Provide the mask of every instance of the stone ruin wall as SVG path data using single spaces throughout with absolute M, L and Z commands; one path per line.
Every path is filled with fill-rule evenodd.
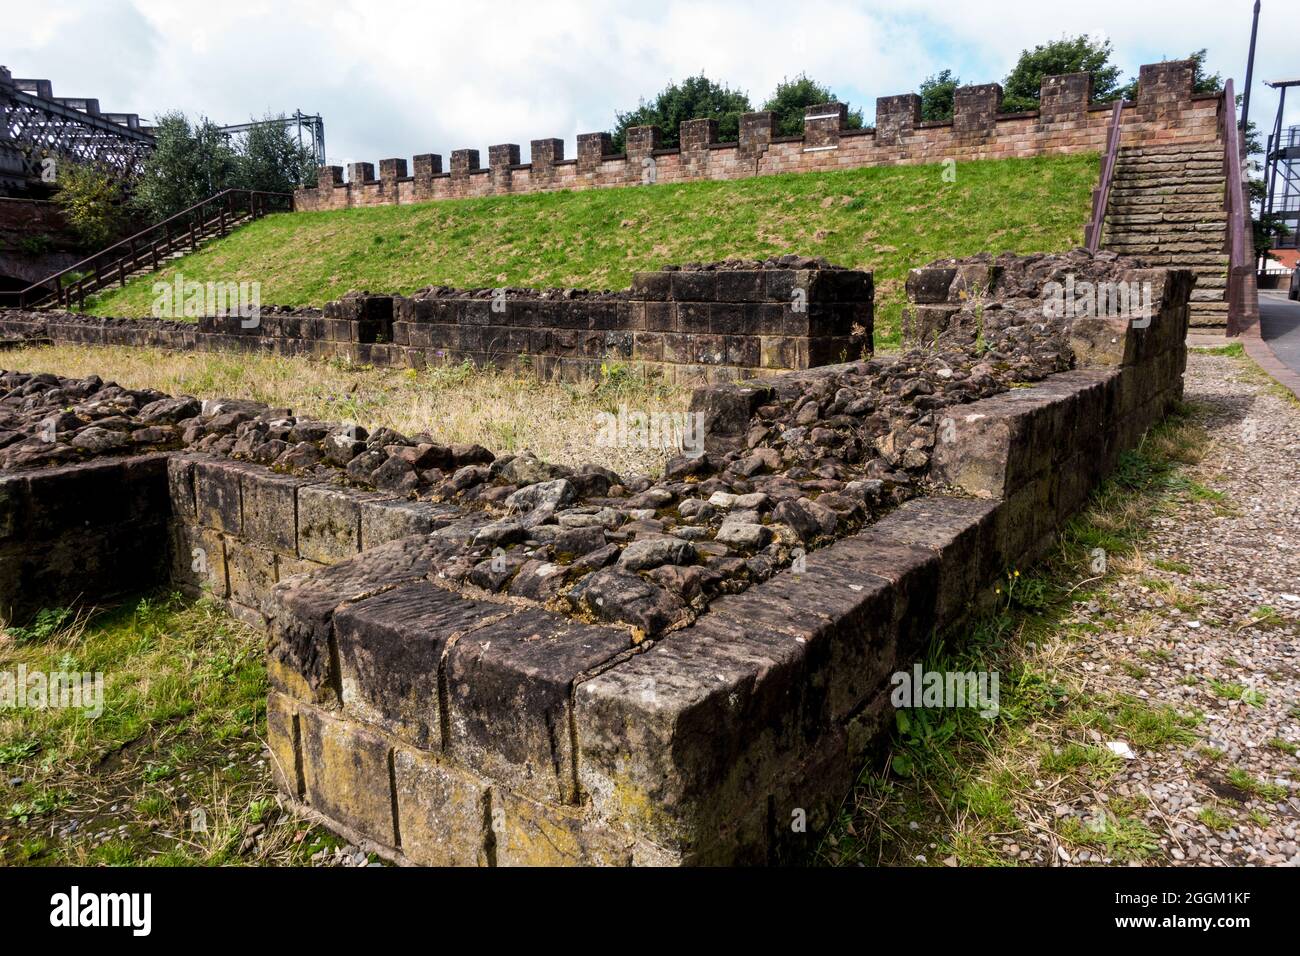
M 660 149 L 655 127 L 629 128 L 625 154 L 614 154 L 608 132 L 579 134 L 576 158 L 564 159 L 564 141 L 556 138 L 532 140 L 529 163 L 521 163 L 518 144 L 491 145 L 485 167 L 477 149 L 455 150 L 445 171 L 441 154 L 416 155 L 410 170 L 402 157 L 380 160 L 378 178 L 371 162 L 350 163 L 346 183 L 342 166 L 321 167 L 317 185 L 295 191 L 295 210 L 313 211 L 414 203 L 440 199 L 645 184 L 653 164 L 653 183 L 736 179 L 780 173 L 825 171 L 872 166 L 1011 158 L 1104 151 L 1113 104 L 1092 104 L 1092 83 L 1088 73 L 1044 77 L 1037 112 L 999 114 L 1002 92 L 998 83 L 957 88 L 951 122 L 921 122 L 919 95 L 912 93 L 876 99 L 875 129 L 846 130 L 847 106 L 837 103 L 806 107 L 803 137 L 776 137 L 772 112 L 744 113 L 737 143 L 719 143 L 716 120 L 691 120 L 680 125 L 680 148 Z M 1149 145 L 1217 141 L 1222 95 L 1193 95 L 1193 61 L 1173 61 L 1141 66 L 1137 99 L 1123 108 L 1123 139 Z
M 328 468 L 361 461 L 392 434 L 349 443 L 330 439 L 336 431 L 249 404 L 156 398 L 135 414 L 160 439 L 168 426 L 186 433 L 180 449 L 70 463 L 5 473 L 0 482 L 2 602 L 11 613 L 73 600 L 97 601 L 166 580 L 222 599 L 236 616 L 268 632 L 268 731 L 278 783 L 306 814 L 395 861 L 420 864 L 761 863 L 796 858 L 801 849 L 787 822 L 796 808 L 807 812 L 810 834 L 824 826 L 888 722 L 887 675 L 915 661 L 933 632 L 954 630 L 986 602 L 997 574 L 1039 556 L 1094 486 L 1180 396 L 1191 275 L 1178 269 L 1122 273 L 1154 285 L 1157 312 L 1144 329 L 1121 318 L 1076 319 L 1066 333 L 1067 369 L 1052 355 L 1053 341 L 1024 343 L 1025 316 L 998 300 L 1032 296 L 1032 289 L 1004 287 L 972 312 L 970 287 L 1000 288 L 999 265 L 986 259 L 913 271 L 908 288 L 916 309 L 931 308 L 927 349 L 890 361 L 835 366 L 697 390 L 692 407 L 705 414 L 709 450 L 702 466 L 678 459 L 660 483 L 585 468 L 576 472 L 468 447 L 393 443 L 360 488 L 341 484 Z M 933 397 L 913 384 L 932 380 L 970 345 L 975 314 L 1009 367 L 999 381 L 1012 384 L 1022 368 L 1035 384 L 987 387 L 898 429 L 878 434 L 865 472 L 831 468 L 850 482 L 788 481 L 795 469 L 764 454 L 773 408 L 795 467 L 821 438 L 801 424 L 811 396 L 823 395 L 823 432 L 845 425 L 829 401 L 871 368 L 911 404 Z M 662 550 L 659 517 L 723 487 L 767 489 L 763 527 L 790 527 L 809 547 L 802 571 L 723 531 L 744 503 L 723 491 L 718 538 L 735 546 L 709 552 L 697 535 L 689 566 L 636 572 L 626 553 Z M 585 599 L 565 605 L 547 561 L 511 558 L 509 577 L 478 576 L 493 541 L 527 555 L 530 536 L 579 553 L 598 532 Z M 248 461 L 313 441 L 338 458 L 297 473 Z M 442 483 L 411 501 L 412 484 L 378 487 L 393 461 L 432 464 Z M 690 567 L 722 575 L 724 587 L 706 602 L 677 599 Z M 624 514 L 601 531 L 608 507 Z M 557 506 L 574 520 L 555 528 Z M 855 460 L 840 445 L 829 460 Z M 931 439 L 900 445 L 918 429 Z
M 459 290 L 433 286 L 408 296 L 351 293 L 321 310 L 263 308 L 256 326 L 236 316 L 204 317 L 194 323 L 151 319 L 118 319 L 39 311 L 0 310 L 0 335 L 64 344 L 145 346 L 185 351 L 232 351 L 347 360 L 362 364 L 419 368 L 469 360 L 477 365 L 509 366 L 523 361 L 542 377 L 570 380 L 596 376 L 605 362 L 625 363 L 675 382 L 724 381 L 782 370 L 803 369 L 860 357 L 871 350 L 874 294 L 871 273 L 829 266 L 824 260 L 787 256 L 776 259 L 668 267 L 635 275 L 631 289 L 619 293 L 582 290 Z

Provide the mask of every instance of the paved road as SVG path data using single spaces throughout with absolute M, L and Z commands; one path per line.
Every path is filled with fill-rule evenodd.
M 1268 343 L 1278 360 L 1300 375 L 1300 301 L 1289 300 L 1285 292 L 1268 290 L 1259 292 L 1262 338 Z

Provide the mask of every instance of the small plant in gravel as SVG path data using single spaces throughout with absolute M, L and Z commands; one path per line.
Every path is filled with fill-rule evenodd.
M 1139 816 L 1118 813 L 1113 801 L 1110 812 L 1103 811 L 1100 815 L 1086 822 L 1070 817 L 1063 820 L 1059 830 L 1061 837 L 1071 844 L 1099 848 L 1108 856 L 1123 862 L 1143 860 L 1153 855 L 1159 848 L 1159 837 Z
M 1226 700 L 1243 702 L 1251 706 L 1261 706 L 1265 699 L 1264 693 L 1239 682 L 1210 679 L 1210 685 L 1215 695 Z
M 1206 806 L 1201 809 L 1197 816 L 1199 822 L 1213 830 L 1220 832 L 1224 832 L 1232 828 L 1235 824 L 1234 820 L 1213 806 Z
M 1197 739 L 1193 730 L 1200 722 L 1200 715 L 1180 713 L 1170 706 L 1153 704 L 1143 699 L 1125 694 L 1097 698 L 1090 706 L 1080 709 L 1074 718 L 1082 727 L 1096 729 L 1106 736 L 1123 739 L 1133 746 L 1151 749 L 1172 745 L 1193 743 Z
M 1120 759 L 1108 749 L 1092 745 L 1072 742 L 1062 747 L 1046 749 L 1040 759 L 1039 768 L 1045 774 L 1064 776 L 1077 773 L 1090 780 L 1106 779 L 1120 766 Z
M 1278 802 L 1286 798 L 1288 792 L 1286 787 L 1273 783 L 1262 781 L 1253 776 L 1247 770 L 1235 767 L 1228 771 L 1227 778 L 1230 783 L 1242 791 L 1269 802 Z

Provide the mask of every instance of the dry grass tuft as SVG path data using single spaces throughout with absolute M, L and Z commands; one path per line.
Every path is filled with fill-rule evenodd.
M 669 454 L 662 449 L 597 446 L 597 413 L 617 413 L 621 404 L 631 411 L 685 411 L 690 391 L 613 366 L 601 380 L 576 383 L 546 382 L 526 370 L 477 369 L 467 364 L 415 371 L 273 356 L 174 352 L 147 348 L 56 346 L 13 350 L 4 357 L 6 367 L 76 377 L 95 374 L 129 388 L 153 388 L 171 394 L 190 394 L 200 398 L 238 397 L 291 408 L 295 413 L 328 420 L 352 421 L 371 429 L 386 426 L 407 434 L 426 431 L 445 443 L 479 443 L 497 453 L 530 451 L 547 460 L 568 465 L 596 462 L 621 473 L 659 474 Z

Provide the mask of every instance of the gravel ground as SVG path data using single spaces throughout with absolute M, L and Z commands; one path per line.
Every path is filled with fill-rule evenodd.
M 1118 623 L 1088 643 L 1081 666 L 1086 691 L 1137 696 L 1151 703 L 1202 715 L 1193 743 L 1121 753 L 1124 767 L 1087 798 L 1044 810 L 1059 819 L 1068 814 L 1093 827 L 1110 801 L 1140 806 L 1144 824 L 1160 838 L 1145 862 L 1181 865 L 1300 865 L 1300 802 L 1296 750 L 1300 740 L 1300 480 L 1300 407 L 1266 386 L 1247 362 L 1219 355 L 1192 354 L 1186 376 L 1186 397 L 1210 435 L 1210 450 L 1188 476 L 1223 497 L 1198 496 L 1184 509 L 1152 517 L 1152 534 L 1143 551 L 1144 568 L 1131 569 L 1076 613 L 1081 619 L 1097 621 L 1097 611 L 1110 607 L 1104 618 Z M 1095 852 L 1055 849 L 1053 864 L 1114 862 Z M 1043 857 L 1043 848 L 1013 854 L 1027 860 Z M 1094 735 L 1096 744 L 1123 744 Z

